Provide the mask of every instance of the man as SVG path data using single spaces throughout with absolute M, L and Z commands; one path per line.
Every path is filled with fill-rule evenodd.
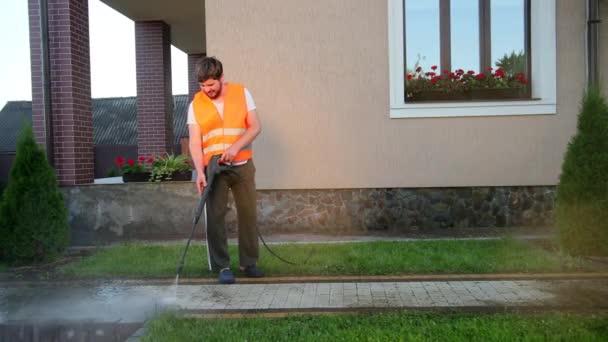
M 262 130 L 256 112 L 256 107 L 250 92 L 240 84 L 225 83 L 222 63 L 214 57 L 205 57 L 196 64 L 196 74 L 201 90 L 195 96 L 189 107 L 188 114 L 188 123 L 190 139 L 190 150 L 197 173 L 196 185 L 200 194 L 207 185 L 204 169 L 213 155 L 221 155 L 220 162 L 231 165 L 234 172 L 223 172 L 216 176 L 206 202 L 206 228 L 209 269 L 218 273 L 218 281 L 223 284 L 230 284 L 235 282 L 234 273 L 229 269 L 230 264 L 225 225 L 225 218 L 227 207 L 228 190 L 231 188 L 237 210 L 240 271 L 247 277 L 262 277 L 263 273 L 257 268 L 258 252 L 258 243 L 256 223 L 256 208 L 255 169 L 252 158 L 252 142 Z

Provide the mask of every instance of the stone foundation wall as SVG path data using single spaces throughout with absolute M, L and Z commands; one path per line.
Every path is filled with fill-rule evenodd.
M 556 188 L 549 186 L 533 187 L 491 187 L 457 188 L 300 190 L 258 190 L 258 222 L 261 233 L 309 233 L 348 234 L 372 231 L 402 232 L 457 228 L 494 227 L 537 227 L 552 225 L 554 194 Z M 73 245 L 89 245 L 128 240 L 181 239 L 188 237 L 192 224 L 193 211 L 198 199 L 193 183 L 163 183 L 137 183 L 79 186 L 63 188 L 70 217 Z M 227 217 L 227 228 L 233 235 L 237 228 L 235 207 L 231 197 Z M 199 223 L 197 238 L 204 238 L 204 225 Z
M 443 228 L 496 227 L 529 226 L 546 226 L 552 224 L 554 193 L 554 187 L 485 187 L 481 188 L 376 189 L 260 191 L 258 202 L 260 215 L 259 220 L 260 226 L 272 231 L 303 231 L 323 232 L 327 231 L 380 230 L 419 230 Z

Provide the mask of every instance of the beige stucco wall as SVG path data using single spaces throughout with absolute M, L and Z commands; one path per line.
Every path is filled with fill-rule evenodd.
M 254 95 L 264 131 L 254 144 L 258 189 L 405 187 L 481 186 L 486 185 L 556 185 L 567 142 L 575 130 L 578 105 L 585 82 L 584 46 L 585 8 L 583 1 L 557 0 L 558 115 L 482 117 L 389 119 L 387 1 L 351 0 L 206 0 L 207 53 L 223 60 L 227 81 L 244 83 Z

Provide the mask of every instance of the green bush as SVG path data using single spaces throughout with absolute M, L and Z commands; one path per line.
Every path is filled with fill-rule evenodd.
M 51 261 L 63 253 L 68 245 L 69 241 L 69 229 L 66 209 L 62 195 L 58 187 L 54 171 L 49 164 L 43 151 L 35 142 L 30 123 L 25 123 L 17 145 L 16 156 L 11 169 L 8 184 L 0 202 L 0 261 L 15 265 Z
M 586 255 L 608 255 L 608 106 L 599 89 L 591 88 L 586 93 L 583 99 L 581 111 L 578 117 L 577 132 L 570 142 L 564 160 L 557 190 L 555 220 L 560 244 L 565 251 L 571 254 Z

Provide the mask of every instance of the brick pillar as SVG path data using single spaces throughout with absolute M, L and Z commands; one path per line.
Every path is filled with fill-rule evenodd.
M 138 150 L 139 155 L 160 154 L 164 152 L 173 152 L 173 103 L 171 75 L 170 27 L 162 21 L 139 21 L 135 23 L 136 47 L 137 100 L 137 116 Z
M 51 112 L 53 151 L 56 172 L 60 186 L 92 183 L 94 178 L 93 133 L 92 126 L 89 40 L 88 0 L 48 0 L 48 26 L 51 91 Z M 44 118 L 44 112 L 41 35 L 40 26 L 40 9 L 38 0 L 28 0 L 30 36 L 32 94 L 32 111 L 33 127 L 37 141 L 44 146 L 46 136 Z
M 200 91 L 200 89 L 197 77 L 195 75 L 195 68 L 196 64 L 201 58 L 205 57 L 205 53 L 198 53 L 196 54 L 188 54 L 188 88 L 189 100 L 193 99 L 194 94 Z

